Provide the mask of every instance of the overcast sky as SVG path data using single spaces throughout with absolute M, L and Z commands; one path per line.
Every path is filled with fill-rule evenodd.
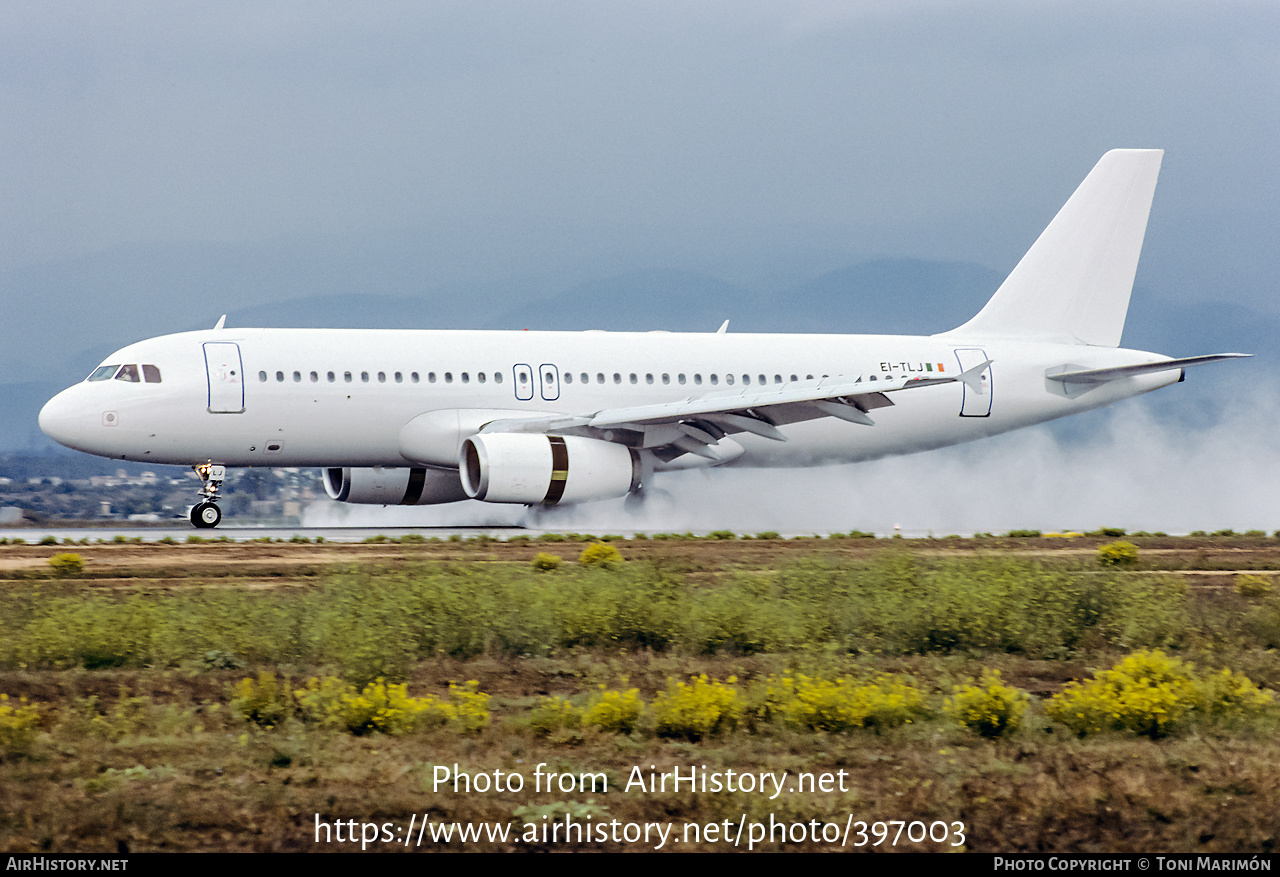
M 1007 271 L 1102 153 L 1115 146 L 1163 147 L 1167 152 L 1140 280 L 1173 286 L 1180 297 L 1234 297 L 1273 309 L 1280 142 L 1280 5 L 1273 2 L 689 2 L 161 2 L 7 2 L 0 17 L 0 269 L 65 259 L 125 244 L 204 241 L 264 243 L 322 235 L 345 241 L 386 232 L 449 235 L 440 277 L 518 268 L 485 251 L 536 251 L 553 263 L 643 242 L 655 266 L 679 261 L 749 282 L 748 252 L 827 249 L 831 261 L 878 253 L 966 259 Z

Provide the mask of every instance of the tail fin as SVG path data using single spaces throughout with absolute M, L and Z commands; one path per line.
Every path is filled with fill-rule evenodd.
M 944 335 L 968 338 L 1024 338 L 1113 347 L 1120 342 L 1163 151 L 1118 149 L 1105 154 L 981 311 L 966 323 Z

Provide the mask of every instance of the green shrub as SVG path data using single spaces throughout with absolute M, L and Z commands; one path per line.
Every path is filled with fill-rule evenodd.
M 59 553 L 50 557 L 47 562 L 54 574 L 59 577 L 72 577 L 80 575 L 84 568 L 83 558 L 77 553 Z
M 549 571 L 557 569 L 561 562 L 561 558 L 556 555 L 544 552 L 538 552 L 530 563 L 534 569 L 542 571 Z
M 971 731 L 985 737 L 996 738 L 1015 731 L 1021 724 L 1029 699 L 1027 694 L 1016 688 L 1001 683 L 999 670 L 984 673 L 978 685 L 970 684 L 955 687 L 953 695 L 946 703 L 946 710 L 962 725 Z
M 863 728 L 883 729 L 910 723 L 923 712 L 923 694 L 906 679 L 888 675 L 869 681 L 858 681 L 844 677 L 833 679 L 816 679 L 801 675 L 770 678 L 766 681 L 765 702 L 759 713 L 762 718 L 779 719 L 796 727 L 832 732 L 840 732 Z
M 1007 534 L 1008 537 L 1019 538 L 1030 538 L 1039 537 L 1043 534 L 1040 530 L 1032 529 L 1018 529 L 1014 530 L 1010 530 Z
M 583 722 L 583 710 L 575 707 L 566 699 L 556 696 L 550 696 L 540 699 L 531 712 L 528 725 L 537 735 L 548 736 L 580 730 Z
M 631 734 L 638 726 L 644 710 L 644 704 L 637 689 L 630 689 L 626 691 L 608 690 L 601 684 L 600 692 L 587 707 L 583 713 L 582 720 L 584 725 L 608 732 L 622 734 Z
M 1098 561 L 1105 566 L 1123 566 L 1136 564 L 1138 560 L 1138 548 L 1128 541 L 1117 541 L 1100 547 L 1098 551 Z
M 590 567 L 594 566 L 612 569 L 622 564 L 623 558 L 618 549 L 611 544 L 602 542 L 596 542 L 584 549 L 579 558 L 579 563 L 584 566 Z
M 1126 535 L 1126 530 L 1123 528 L 1103 527 L 1096 530 L 1086 532 L 1086 535 L 1092 537 L 1118 538 Z M 1140 535 L 1135 533 L 1134 535 Z
M 737 680 L 732 675 L 725 683 L 710 681 L 704 673 L 687 684 L 669 678 L 666 692 L 659 693 L 653 705 L 656 734 L 665 737 L 679 737 L 694 741 L 734 730 L 738 727 L 744 707 L 744 701 L 734 684 Z
M 732 540 L 736 539 L 736 535 L 733 531 L 727 530 L 717 530 L 709 533 L 707 538 L 715 540 Z

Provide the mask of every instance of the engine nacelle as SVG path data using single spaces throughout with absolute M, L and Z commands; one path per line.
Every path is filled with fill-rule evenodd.
M 360 504 L 401 505 L 426 505 L 466 500 L 466 496 L 457 471 L 426 468 L 371 468 L 335 467 L 323 469 L 323 479 L 326 492 L 330 498 L 342 502 Z
M 461 483 L 468 497 L 489 502 L 551 505 L 599 500 L 621 497 L 640 487 L 642 470 L 638 452 L 618 444 L 584 437 L 507 433 L 470 435 L 463 443 L 460 455 Z

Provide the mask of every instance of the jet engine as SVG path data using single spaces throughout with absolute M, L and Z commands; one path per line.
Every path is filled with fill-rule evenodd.
M 460 453 L 461 483 L 468 497 L 489 502 L 552 505 L 622 497 L 640 487 L 642 470 L 639 453 L 619 444 L 583 437 L 509 433 L 475 434 L 464 440 Z
M 411 468 L 371 468 L 336 467 L 324 469 L 324 486 L 329 497 L 340 502 L 360 504 L 401 505 L 423 505 L 463 501 L 468 496 L 463 491 L 458 472 L 450 470 L 415 467 Z

